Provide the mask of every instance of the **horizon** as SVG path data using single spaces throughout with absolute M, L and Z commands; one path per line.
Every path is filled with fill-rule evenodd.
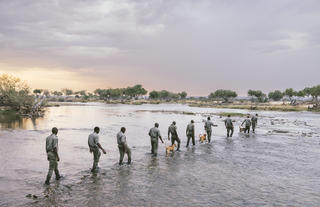
M 147 90 L 167 90 L 173 92 L 185 91 L 191 96 L 206 96 L 218 89 L 235 90 L 239 96 L 246 96 L 249 89 L 260 90 L 266 94 L 275 90 L 283 91 L 287 88 L 299 90 L 319 84 L 318 78 L 320 74 L 319 65 L 320 42 L 319 1 L 313 0 L 306 1 L 292 0 L 249 1 L 245 0 L 241 2 L 217 0 L 162 2 L 164 1 L 98 1 L 68 1 L 42 2 L 31 0 L 24 2 L 14 0 L 0 3 L 0 21 L 2 26 L 0 30 L 0 73 L 5 73 L 18 77 L 27 82 L 32 89 L 60 90 L 64 88 L 92 91 L 98 88 L 122 88 L 140 83 Z

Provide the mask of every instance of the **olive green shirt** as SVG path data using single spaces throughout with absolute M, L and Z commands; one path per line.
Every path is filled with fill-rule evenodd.
M 229 118 L 228 117 L 225 121 L 225 126 L 228 127 L 233 127 L 233 124 L 231 119 Z
M 152 127 L 154 128 L 151 128 L 149 132 L 149 137 L 150 135 L 151 139 L 159 139 L 157 138 L 161 137 L 160 130 L 156 127 Z
M 121 131 L 117 134 L 117 141 L 118 145 L 126 144 L 126 138 L 125 134 Z
M 172 137 L 178 137 L 177 131 L 177 127 L 173 124 L 171 124 L 168 129 L 168 136 L 170 136 L 170 133 Z
M 256 116 L 253 116 L 251 119 L 252 124 L 257 124 L 257 120 L 258 120 Z
M 209 131 L 212 131 L 212 126 L 214 126 L 213 122 L 209 120 L 208 119 L 205 123 L 205 129 Z
M 248 118 L 244 120 L 245 125 L 246 127 L 250 127 L 251 125 L 251 120 Z
M 53 152 L 55 148 L 56 149 L 58 150 L 58 137 L 54 134 L 52 134 L 46 138 L 46 150 L 47 154 L 49 152 Z
M 98 145 L 97 145 L 99 142 L 99 136 L 98 134 L 94 132 L 95 133 L 90 134 L 88 138 L 88 146 L 91 148 L 98 148 Z
M 186 134 L 189 135 L 194 135 L 195 131 L 194 129 L 194 125 L 195 124 L 191 123 L 187 125 Z

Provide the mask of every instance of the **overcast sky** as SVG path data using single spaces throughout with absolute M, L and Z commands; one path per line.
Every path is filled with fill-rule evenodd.
M 300 89 L 320 83 L 320 0 L 314 0 L 127 0 L 112 0 L 108 1 L 96 0 L 12 0 L 8 1 L 0 0 L 0 72 L 9 73 L 23 78 L 34 88 L 60 89 L 65 87 L 92 90 L 97 88 L 124 87 L 138 83 L 142 84 L 149 90 L 165 89 L 176 92 L 184 90 L 193 95 L 206 95 L 219 88 L 236 90 L 240 94 L 245 95 L 248 89 L 258 89 L 268 92 L 272 90 L 289 88 Z

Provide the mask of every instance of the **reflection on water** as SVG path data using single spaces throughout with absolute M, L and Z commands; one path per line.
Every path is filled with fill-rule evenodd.
M 244 110 L 212 109 L 192 108 L 181 105 L 144 105 L 140 106 L 90 104 L 86 105 L 63 106 L 49 109 L 43 118 L 35 120 L 15 117 L 0 117 L 0 144 L 0 206 L 305 206 L 318 207 L 320 203 L 318 193 L 320 189 L 319 173 L 320 163 L 319 159 L 320 115 L 306 112 L 301 113 L 259 112 L 259 123 L 256 134 L 246 135 L 235 130 L 233 138 L 226 138 L 226 132 L 222 118 L 212 115 L 213 122 L 219 125 L 213 129 L 213 140 L 211 144 L 197 142 L 195 147 L 186 148 L 185 128 L 191 119 L 195 120 L 196 134 L 203 133 L 203 120 L 207 114 L 212 114 L 224 111 L 248 113 Z M 174 119 L 177 123 L 178 131 L 181 141 L 181 152 L 176 152 L 166 156 L 164 144 L 159 143 L 159 155 L 156 159 L 150 155 L 150 139 L 147 134 L 155 122 L 159 122 L 162 135 L 166 139 L 167 129 Z M 51 186 L 43 186 L 48 167 L 44 148 L 45 140 L 53 126 L 59 127 L 59 148 L 61 160 L 59 164 L 59 168 L 64 177 L 61 181 L 52 180 Z M 92 155 L 88 151 L 87 138 L 96 124 L 101 127 L 100 143 L 107 149 L 107 154 L 101 156 L 99 173 L 93 174 L 89 171 L 92 164 Z M 115 136 L 121 126 L 126 126 L 128 145 L 132 148 L 133 165 L 117 166 L 119 155 Z M 234 117 L 236 129 L 243 122 L 241 118 Z M 196 113 L 192 115 L 173 112 L 178 110 Z M 149 112 L 153 110 L 158 111 L 165 110 L 172 111 L 172 113 Z
M 42 118 L 34 118 L 22 117 L 14 113 L 8 113 L 4 114 L 0 114 L 0 128 L 3 129 L 32 129 L 37 130 L 37 122 L 41 121 Z

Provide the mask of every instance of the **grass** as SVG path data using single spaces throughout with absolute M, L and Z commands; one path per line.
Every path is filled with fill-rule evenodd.
M 232 117 L 243 117 L 247 116 L 247 114 L 239 113 L 226 112 L 222 112 L 217 114 L 216 115 L 220 116 L 225 117 L 229 115 Z
M 263 104 L 259 105 L 243 104 L 244 105 L 236 104 L 226 104 L 224 105 L 220 104 L 200 103 L 189 104 L 190 107 L 199 107 L 218 108 L 238 109 L 253 110 L 272 111 L 295 112 L 294 111 L 298 112 L 299 111 L 307 111 L 307 107 L 303 106 L 299 106 L 281 105 L 269 105 Z
M 138 110 L 135 112 L 145 112 L 160 113 L 169 113 L 176 114 L 191 115 L 196 115 L 195 113 L 191 112 L 182 111 L 166 110 Z

